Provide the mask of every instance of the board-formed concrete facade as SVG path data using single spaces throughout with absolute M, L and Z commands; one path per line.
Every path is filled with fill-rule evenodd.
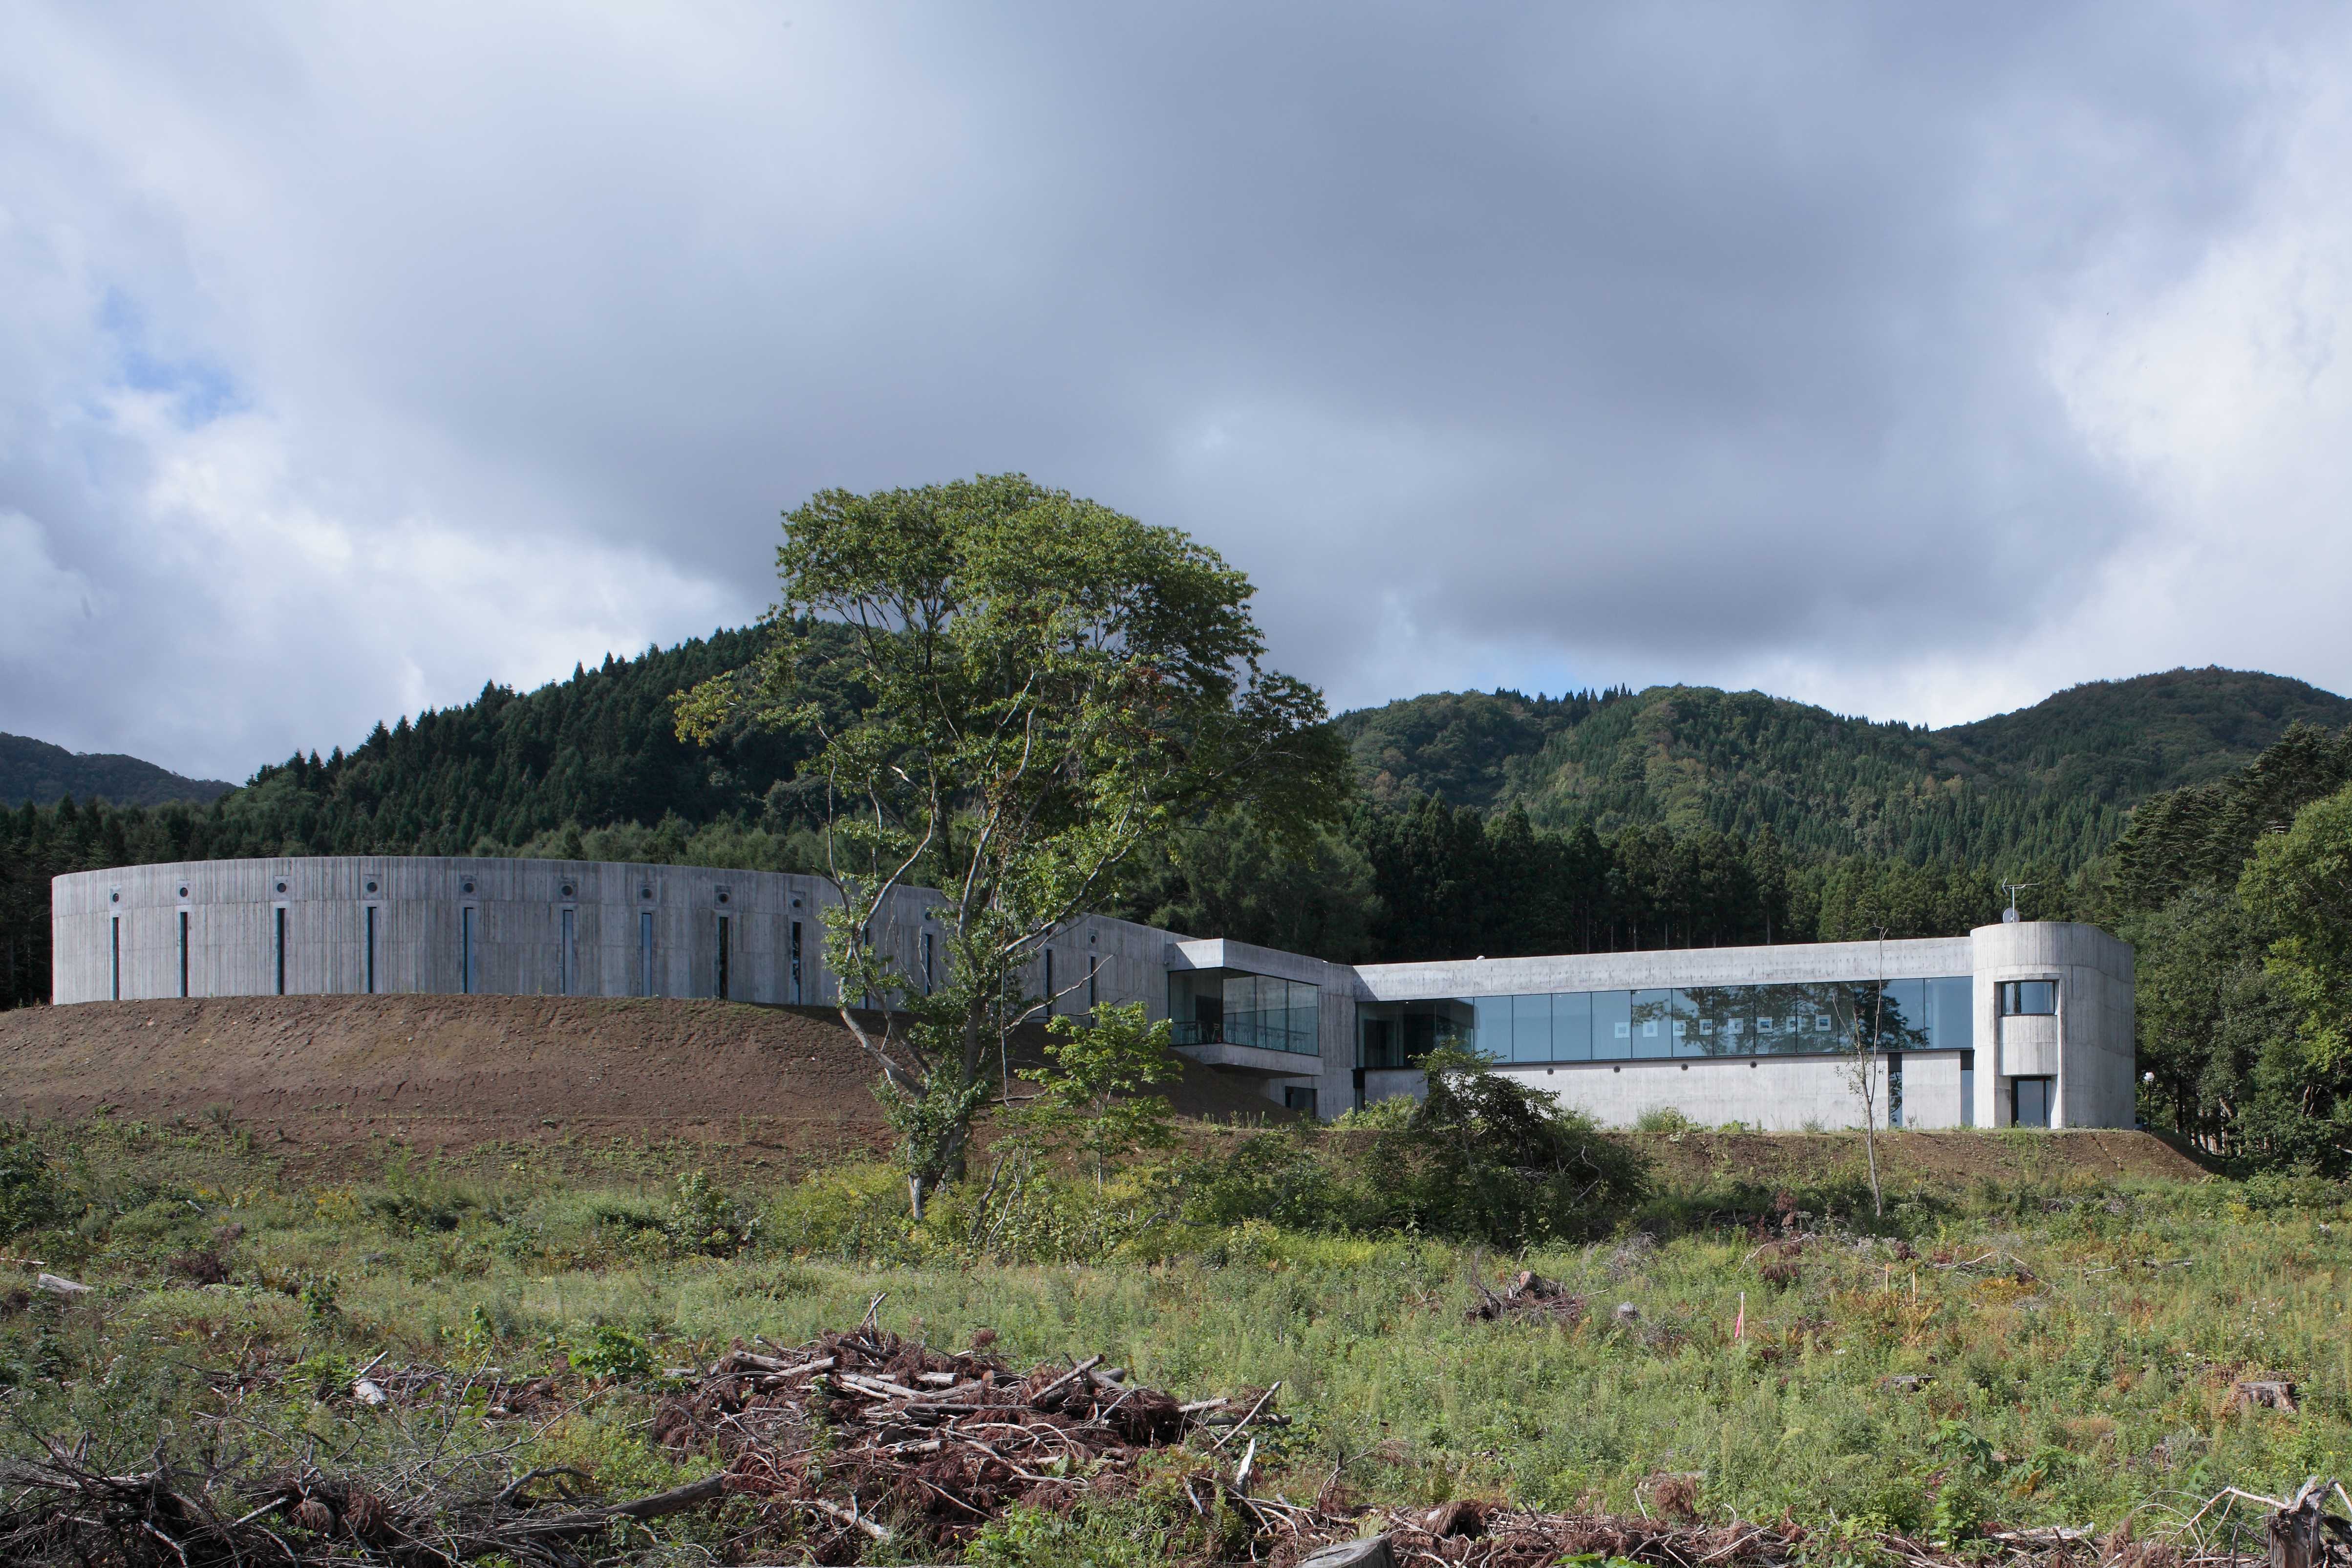
M 338 857 L 162 864 L 72 874 L 53 879 L 54 1002 L 278 994 L 453 994 L 710 997 L 766 1004 L 833 1005 L 838 994 L 824 959 L 823 909 L 840 900 L 823 877 L 702 868 L 473 858 Z M 1089 917 L 1050 942 L 1060 1011 L 1082 1011 L 1089 995 L 1098 1002 L 1165 1001 L 1165 932 L 1119 921 Z M 943 975 L 946 960 L 931 913 L 944 900 L 929 889 L 907 889 L 894 898 L 875 937 L 913 985 Z
M 1268 1100 L 1326 1116 L 1423 1087 L 1418 1059 L 1434 1044 L 1455 1043 L 1494 1058 L 1500 1071 L 1613 1125 L 1671 1110 L 1699 1122 L 1786 1130 L 1856 1127 L 1865 1116 L 1853 1042 L 1859 1032 L 1882 1042 L 1869 1087 L 1873 1119 L 1910 1127 L 2131 1126 L 2135 1110 L 2132 950 L 2096 927 L 2053 922 L 1990 924 L 1966 937 L 1353 966 L 1090 915 L 1056 932 L 1024 978 L 1060 1013 L 1137 1002 L 1174 1025 L 1180 1051 L 1256 1084 Z M 838 899 L 822 877 L 698 868 L 490 858 L 338 857 L 156 865 L 71 874 L 53 880 L 54 999 L 60 1004 L 186 996 L 415 993 L 694 997 L 824 1006 L 839 1000 L 823 957 L 822 910 Z M 908 888 L 891 902 L 876 938 L 914 990 L 944 978 L 934 890 Z

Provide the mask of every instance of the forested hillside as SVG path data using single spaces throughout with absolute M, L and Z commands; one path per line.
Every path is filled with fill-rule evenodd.
M 1588 825 L 1606 837 L 1633 824 L 1750 836 L 1769 825 L 1792 853 L 1879 856 L 1921 863 L 2032 860 L 2078 870 L 2116 839 L 2134 804 L 2158 792 L 2211 779 L 2248 762 L 2297 721 L 2339 728 L 2352 721 L 2352 701 L 2284 678 L 2209 668 L 2078 686 L 2020 711 L 1941 731 L 1855 719 L 1761 694 L 1677 686 L 1532 700 L 1515 693 L 1437 693 L 1339 718 L 1373 798 L 1402 803 L 1421 793 L 1483 809 L 1521 805 L 1536 825 L 1564 829 Z
M 153 805 L 173 800 L 209 801 L 236 787 L 226 782 L 189 779 L 141 759 L 121 754 L 79 753 L 29 737 L 0 733 L 0 805 L 12 807 L 27 803 L 50 805 L 68 796 L 80 799 L 99 797 L 127 805 Z
M 2312 794 L 2306 780 L 2267 795 L 2232 772 L 2298 719 L 2352 721 L 2352 703 L 2280 678 L 2202 669 L 2074 689 L 2022 711 L 1941 732 L 1851 719 L 1754 694 L 1675 687 L 1528 699 L 1511 694 L 1438 694 L 1339 718 L 1363 767 L 1360 797 L 1310 845 L 1269 843 L 1245 819 L 1195 826 L 1137 873 L 1119 903 L 1139 919 L 1348 960 L 1398 960 L 1954 932 L 1998 917 L 2002 879 L 2031 881 L 2029 914 L 2103 914 L 2115 864 L 2139 910 L 2172 896 L 2166 867 L 2205 854 L 2213 881 L 2243 858 L 2246 839 Z M 676 739 L 670 694 L 749 659 L 759 634 L 743 629 L 602 664 L 527 694 L 490 685 L 472 702 L 378 729 L 349 752 L 294 756 L 209 804 L 26 805 L 0 819 L 0 1001 L 37 1001 L 47 989 L 47 879 L 67 869 L 173 858 L 362 852 L 524 854 L 782 868 L 815 863 L 801 737 L 739 733 L 704 752 Z M 2149 808 L 2168 823 L 2209 826 L 2217 847 L 2186 851 L 2148 829 L 2104 859 L 2135 801 L 2183 782 L 2197 786 Z M 2343 743 L 2305 729 L 2246 775 L 2259 780 L 2307 765 L 2279 760 Z M 813 693 L 835 710 L 860 700 L 854 690 Z
M 0 1006 L 45 998 L 48 984 L 47 879 L 72 869 L 173 859 L 342 853 L 536 853 L 772 866 L 790 851 L 792 828 L 806 826 L 792 779 L 807 750 L 801 737 L 766 733 L 730 734 L 707 752 L 677 741 L 668 703 L 673 692 L 748 661 L 761 634 L 744 628 L 603 664 L 526 694 L 488 684 L 473 702 L 377 728 L 352 751 L 294 756 L 210 803 L 120 805 L 105 801 L 25 806 L 0 819 Z M 855 701 L 855 692 L 816 691 L 825 703 Z
M 2138 1064 L 2150 1079 L 2142 1100 L 2145 1113 L 2219 1152 L 2273 1164 L 2312 1164 L 2338 1173 L 2352 1167 L 2352 733 L 2297 725 L 2242 769 L 2144 802 L 2109 861 L 2098 900 L 2102 916 L 2137 948 Z

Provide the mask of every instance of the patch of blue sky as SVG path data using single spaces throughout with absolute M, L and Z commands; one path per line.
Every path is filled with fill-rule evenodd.
M 160 351 L 153 342 L 145 314 L 134 300 L 119 289 L 110 289 L 99 311 L 99 326 L 112 346 L 119 384 L 137 392 L 164 395 L 170 401 L 175 418 L 184 428 L 194 428 L 251 406 L 251 402 L 230 372 L 218 362 L 196 354 L 178 355 Z

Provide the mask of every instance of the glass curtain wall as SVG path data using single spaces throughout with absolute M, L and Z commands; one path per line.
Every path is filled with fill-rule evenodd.
M 1360 1005 L 1359 1066 L 1372 1068 L 1407 1067 L 1441 1044 L 1474 1049 L 1500 1063 L 1546 1063 L 1842 1053 L 1874 1037 L 1881 1051 L 1966 1050 L 1973 1047 L 1972 979 L 1960 976 L 1878 983 L 1870 981 L 1521 994 Z
M 1314 984 L 1233 971 L 1179 971 L 1170 975 L 1170 1014 L 1176 1046 L 1225 1044 L 1304 1055 L 1318 1055 L 1319 991 Z

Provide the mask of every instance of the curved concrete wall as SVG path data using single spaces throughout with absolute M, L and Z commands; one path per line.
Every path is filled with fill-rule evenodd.
M 53 879 L 54 1001 L 66 1004 L 117 998 L 373 993 L 715 996 L 751 1002 L 831 1004 L 835 994 L 823 959 L 822 910 L 838 900 L 821 877 L 685 867 L 487 858 L 334 857 L 165 864 L 71 874 Z M 1115 921 L 1087 920 L 1055 939 L 1066 1012 L 1084 1009 L 1083 976 L 1095 972 L 1099 1002 L 1151 1001 L 1164 1014 L 1164 933 Z M 877 939 L 918 985 L 924 972 L 926 910 L 943 900 L 932 889 L 908 889 L 895 899 Z M 932 941 L 933 975 L 945 979 L 943 943 Z M 800 928 L 795 984 L 793 927 Z
M 2067 922 L 2033 921 L 1983 926 L 1971 931 L 1977 1037 L 1974 1119 L 1978 1126 L 2003 1126 L 2012 1120 L 2009 1084 L 2018 1077 L 2054 1077 L 2056 1087 L 2051 1126 L 2132 1127 L 2136 1121 L 2135 959 L 2131 946 L 2095 926 Z M 2055 1015 L 2000 1016 L 1997 1000 L 2000 982 L 2042 979 L 2058 983 Z

